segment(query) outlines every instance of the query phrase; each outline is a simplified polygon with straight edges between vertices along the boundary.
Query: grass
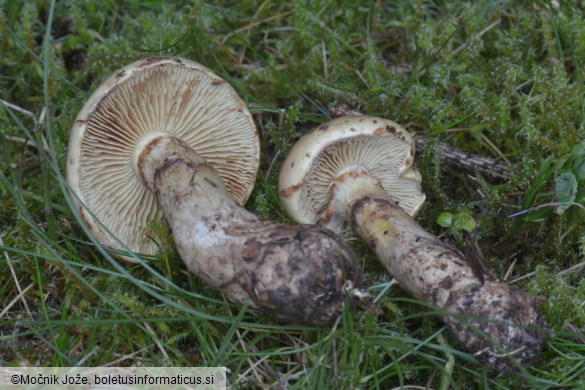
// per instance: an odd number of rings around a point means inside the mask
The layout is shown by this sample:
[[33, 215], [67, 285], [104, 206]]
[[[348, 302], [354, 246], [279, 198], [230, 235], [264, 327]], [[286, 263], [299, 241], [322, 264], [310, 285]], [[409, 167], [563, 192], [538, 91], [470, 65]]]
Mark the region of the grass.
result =
[[[585, 21], [581, 1], [482, 1], [461, 3], [438, 1], [287, 1], [205, 2], [162, 4], [157, 1], [0, 1], [0, 247], [0, 365], [85, 365], [228, 366], [230, 382], [239, 387], [306, 388], [574, 388], [585, 387], [585, 236], [583, 232], [585, 195]], [[92, 239], [73, 211], [63, 175], [69, 129], [86, 98], [111, 72], [134, 60], [149, 55], [177, 55], [200, 62], [228, 80], [249, 105], [262, 135], [262, 162], [257, 185], [247, 207], [267, 218], [288, 221], [279, 204], [276, 188], [279, 167], [294, 141], [314, 124], [328, 119], [330, 108], [344, 101], [364, 112], [393, 119], [417, 134], [445, 142], [462, 150], [513, 162], [512, 180], [497, 181], [447, 167], [429, 145], [418, 157], [428, 203], [417, 219], [427, 229], [461, 248], [464, 243], [459, 225], [443, 227], [436, 221], [443, 212], [478, 226], [474, 233], [487, 264], [503, 279], [546, 300], [540, 308], [553, 330], [539, 361], [533, 367], [508, 373], [492, 372], [478, 365], [472, 356], [459, 350], [431, 309], [404, 295], [364, 245], [351, 241], [362, 262], [372, 290], [385, 314], [346, 310], [338, 323], [321, 329], [284, 326], [230, 304], [187, 272], [169, 242], [157, 256], [135, 265], [118, 264]]]

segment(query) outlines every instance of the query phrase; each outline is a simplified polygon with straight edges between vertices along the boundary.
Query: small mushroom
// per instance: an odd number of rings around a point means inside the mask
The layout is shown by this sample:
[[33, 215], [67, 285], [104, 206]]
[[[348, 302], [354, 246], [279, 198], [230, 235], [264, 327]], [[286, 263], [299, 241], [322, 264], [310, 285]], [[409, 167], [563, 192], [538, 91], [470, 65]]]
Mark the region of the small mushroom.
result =
[[71, 132], [67, 163], [67, 178], [81, 219], [99, 240], [121, 259], [128, 260], [123, 251], [125, 247], [137, 253], [154, 254], [159, 249], [148, 226], [154, 221], [166, 222], [173, 235], [179, 254], [192, 272], [236, 303], [250, 302], [252, 308], [265, 312], [282, 321], [295, 324], [319, 325], [333, 321], [340, 314], [346, 294], [353, 302], [368, 294], [361, 290], [360, 267], [352, 251], [330, 231], [322, 227], [283, 225], [261, 219], [241, 206], [251, 192], [259, 163], [259, 144], [256, 129], [247, 107], [228, 83], [198, 63], [174, 57], [156, 57], [140, 60], [116, 72], [96, 90], [79, 114]]
[[281, 169], [279, 180], [279, 192], [283, 208], [293, 220], [302, 223], [319, 223], [339, 233], [350, 225], [356, 234], [372, 247], [387, 270], [409, 294], [446, 311], [441, 317], [461, 345], [482, 363], [497, 369], [514, 368], [514, 361], [526, 365], [536, 360], [543, 343], [546, 324], [536, 308], [534, 300], [525, 293], [495, 280], [485, 280], [474, 273], [473, 269], [460, 252], [444, 243], [418, 225], [413, 218], [425, 200], [420, 184], [421, 176], [413, 166], [414, 146], [411, 135], [396, 123], [385, 119], [367, 116], [344, 116], [319, 126], [301, 138], [291, 150]]

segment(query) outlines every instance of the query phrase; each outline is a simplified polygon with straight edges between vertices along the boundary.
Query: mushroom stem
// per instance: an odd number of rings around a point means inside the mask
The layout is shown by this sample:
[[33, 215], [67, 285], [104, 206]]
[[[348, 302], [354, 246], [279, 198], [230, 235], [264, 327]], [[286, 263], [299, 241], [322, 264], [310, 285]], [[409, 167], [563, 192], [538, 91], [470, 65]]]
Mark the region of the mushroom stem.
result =
[[155, 195], [173, 234], [178, 252], [190, 270], [212, 287], [218, 289], [231, 300], [237, 303], [250, 302], [252, 307], [290, 324], [320, 325], [334, 321], [341, 312], [346, 293], [353, 300], [362, 297], [360, 267], [351, 249], [326, 228], [312, 225], [285, 225], [263, 220], [240, 206], [228, 192], [223, 182], [210, 165], [183, 142], [173, 137], [161, 135], [153, 138], [139, 152], [136, 169], [143, 182]]
[[325, 226], [336, 228], [336, 218], [332, 210], [336, 209], [346, 213], [345, 219], [351, 221], [351, 226], [358, 236], [371, 246], [385, 267], [396, 279], [402, 288], [418, 299], [436, 306], [445, 311], [441, 317], [460, 344], [482, 363], [497, 369], [508, 369], [514, 367], [513, 361], [526, 365], [536, 360], [543, 343], [545, 322], [537, 310], [533, 299], [523, 292], [496, 281], [480, 280], [460, 252], [442, 242], [419, 225], [388, 196], [377, 180], [358, 168], [339, 176], [331, 186], [332, 202], [323, 215]]

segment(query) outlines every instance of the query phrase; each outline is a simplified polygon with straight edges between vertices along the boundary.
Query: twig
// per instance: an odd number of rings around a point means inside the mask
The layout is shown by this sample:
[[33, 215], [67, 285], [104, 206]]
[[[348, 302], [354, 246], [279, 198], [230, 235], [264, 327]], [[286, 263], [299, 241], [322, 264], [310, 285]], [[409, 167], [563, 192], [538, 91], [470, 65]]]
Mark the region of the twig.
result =
[[472, 171], [477, 171], [488, 177], [507, 180], [511, 179], [509, 172], [508, 166], [500, 162], [490, 158], [466, 152], [452, 147], [445, 143], [438, 141], [434, 142], [430, 140], [416, 135], [415, 142], [417, 152], [421, 153], [429, 143], [432, 143], [434, 149], [440, 150], [445, 163], [454, 167]]
[[[446, 164], [474, 172], [478, 171], [482, 174], [491, 178], [508, 180], [511, 179], [508, 166], [496, 160], [486, 157], [462, 151], [439, 141], [433, 141], [419, 136], [415, 136], [415, 143], [417, 152], [421, 153], [429, 143], [433, 142], [433, 147], [441, 151], [444, 160]], [[359, 111], [352, 109], [347, 103], [342, 103], [330, 109], [333, 117], [338, 117], [348, 115], [365, 115]]]

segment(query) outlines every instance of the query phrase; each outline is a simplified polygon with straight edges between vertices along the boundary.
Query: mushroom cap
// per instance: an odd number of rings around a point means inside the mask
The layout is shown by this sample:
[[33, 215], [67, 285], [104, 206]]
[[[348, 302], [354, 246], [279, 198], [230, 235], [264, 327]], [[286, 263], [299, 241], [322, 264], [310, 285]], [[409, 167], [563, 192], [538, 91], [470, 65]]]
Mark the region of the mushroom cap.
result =
[[[160, 135], [174, 136], [185, 142], [198, 154], [210, 163], [224, 182], [228, 190], [238, 203], [243, 204], [252, 192], [259, 164], [259, 139], [252, 117], [245, 104], [229, 84], [204, 66], [192, 61], [175, 57], [150, 57], [135, 62], [113, 73], [91, 96], [79, 113], [71, 130], [67, 158], [67, 178], [74, 202], [83, 221], [105, 248], [123, 250], [122, 242], [133, 252], [154, 255], [159, 245], [154, 240], [150, 225], [152, 221], [159, 221], [166, 226], [162, 211], [158, 206], [155, 196], [141, 181], [136, 166], [140, 152], [149, 141]], [[122, 255], [116, 256], [126, 260], [131, 259]]]
[[409, 132], [393, 121], [377, 117], [361, 116], [344, 116], [334, 119], [315, 128], [301, 138], [290, 151], [281, 169], [279, 177], [279, 193], [282, 205], [289, 216], [298, 223], [318, 223], [331, 200], [330, 188], [335, 178], [352, 169], [358, 169], [376, 178], [388, 195], [398, 202], [401, 208], [414, 217], [424, 203], [425, 198], [420, 185], [422, 179], [420, 173], [412, 165], [414, 160], [415, 148], [413, 139]]

